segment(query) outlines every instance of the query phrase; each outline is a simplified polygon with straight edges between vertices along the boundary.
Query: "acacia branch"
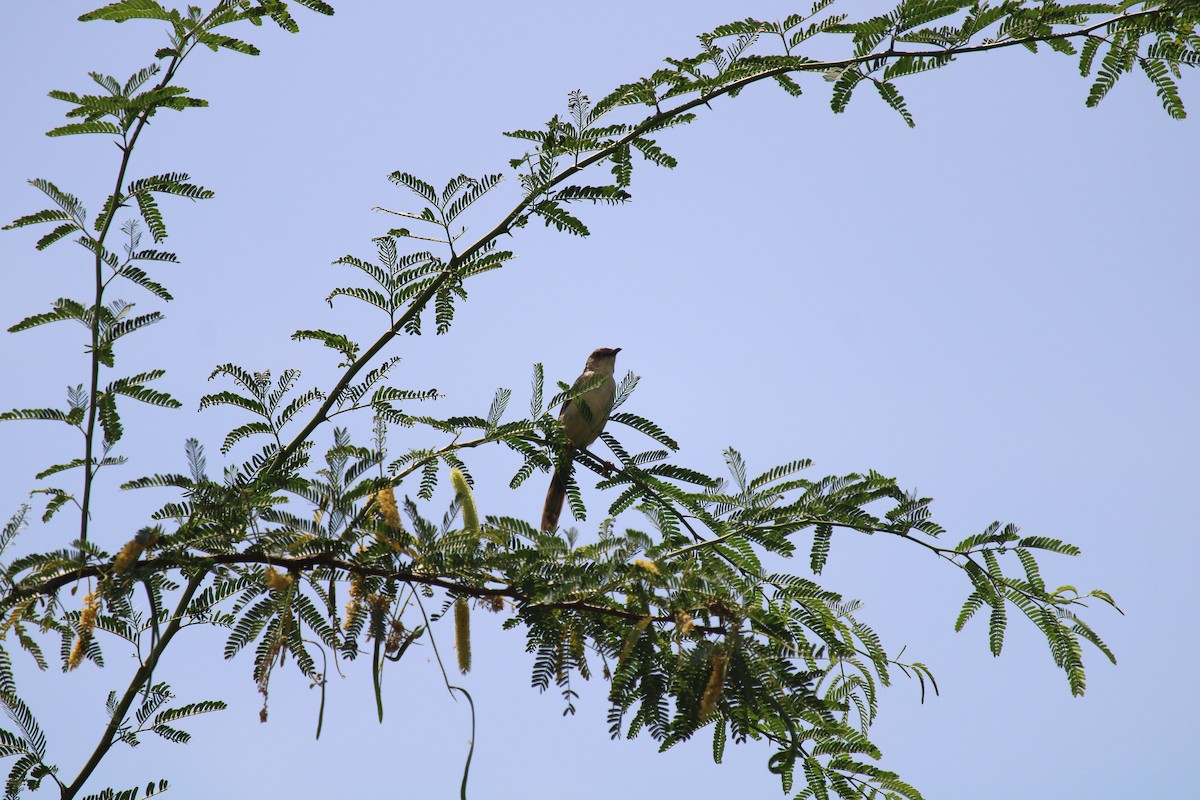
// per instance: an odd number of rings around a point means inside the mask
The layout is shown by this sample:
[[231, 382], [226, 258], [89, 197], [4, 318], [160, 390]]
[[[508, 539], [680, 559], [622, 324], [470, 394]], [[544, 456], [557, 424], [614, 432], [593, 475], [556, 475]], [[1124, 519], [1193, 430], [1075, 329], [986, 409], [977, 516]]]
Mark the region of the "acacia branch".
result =
[[[158, 572], [176, 569], [200, 568], [202, 575], [217, 566], [239, 566], [261, 564], [282, 568], [294, 573], [302, 573], [320, 568], [342, 571], [360, 577], [376, 577], [440, 588], [456, 594], [479, 598], [505, 598], [531, 608], [573, 610], [638, 621], [646, 619], [647, 615], [628, 610], [600, 605], [585, 600], [543, 601], [510, 586], [492, 587], [460, 582], [437, 574], [412, 569], [392, 568], [356, 563], [326, 553], [292, 558], [257, 553], [223, 553], [200, 557], [163, 556], [141, 562], [133, 569], [140, 571]], [[90, 577], [102, 578], [110, 574], [110, 564], [88, 566], [49, 578], [33, 586], [15, 588], [6, 595], [0, 605], [7, 607], [33, 597], [51, 597], [65, 586]], [[650, 616], [652, 622], [669, 622], [675, 620], [673, 615]], [[161, 645], [175, 632], [168, 626], [159, 639]], [[725, 629], [696, 626], [697, 630], [720, 634]], [[157, 658], [153, 653], [146, 663], [152, 668]]]
[[62, 800], [70, 800], [75, 797], [112, 746], [135, 698], [142, 688], [149, 680], [162, 654], [173, 637], [179, 630], [191, 599], [206, 575], [206, 570], [200, 570], [190, 578], [176, 607], [174, 614], [144, 663], [139, 667], [112, 714], [110, 721], [93, 753], [76, 778], [69, 786], [64, 787], [61, 793]]
[[351, 364], [329, 393], [326, 399], [301, 430], [263, 473], [269, 474], [283, 465], [298, 452], [318, 426], [328, 419], [329, 413], [346, 387], [413, 318], [421, 313], [429, 302], [455, 273], [460, 265], [502, 235], [511, 232], [512, 225], [547, 191], [595, 164], [606, 159], [641, 136], [668, 121], [723, 95], [735, 94], [753, 83], [785, 74], [823, 71], [853, 66], [882, 59], [942, 57], [981, 52], [1045, 41], [1081, 37], [1120, 21], [1159, 14], [1159, 8], [1119, 15], [1075, 30], [1043, 35], [1036, 35], [976, 45], [925, 51], [889, 51], [833, 61], [817, 62], [794, 57], [795, 64], [768, 69], [704, 92], [695, 98], [667, 110], [661, 110], [645, 119], [626, 134], [565, 169], [523, 197], [496, 226], [461, 253], [453, 256], [442, 271], [411, 303], [407, 310], [358, 358]]
[[[119, 147], [122, 154], [111, 199], [95, 238], [94, 280], [95, 284], [93, 312], [90, 329], [91, 341], [90, 388], [85, 436], [84, 481], [81, 503], [80, 542], [87, 542], [92, 488], [98, 467], [92, 468], [95, 445], [95, 427], [98, 411], [101, 310], [106, 282], [103, 277], [103, 258], [104, 246], [118, 211], [122, 206], [122, 187], [137, 141], [157, 107], [153, 106], [138, 114], [131, 133], [124, 134]], [[219, 8], [212, 10], [196, 27], [193, 33], [180, 40], [176, 54], [171, 57], [161, 79], [152, 91], [161, 90], [171, 83], [183, 61], [196, 45], [194, 33], [202, 30]], [[184, 46], [189, 37], [193, 40]]]

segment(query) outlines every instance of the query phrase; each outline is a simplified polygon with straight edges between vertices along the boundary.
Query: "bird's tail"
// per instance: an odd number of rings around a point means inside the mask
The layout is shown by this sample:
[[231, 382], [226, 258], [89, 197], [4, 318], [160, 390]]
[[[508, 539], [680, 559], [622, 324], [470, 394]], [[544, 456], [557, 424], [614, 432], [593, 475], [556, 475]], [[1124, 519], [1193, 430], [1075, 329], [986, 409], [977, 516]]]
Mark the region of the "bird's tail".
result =
[[566, 496], [566, 484], [561, 471], [557, 470], [552, 475], [551, 482], [546, 495], [540, 530], [544, 532], [557, 528], [559, 519], [561, 514]]

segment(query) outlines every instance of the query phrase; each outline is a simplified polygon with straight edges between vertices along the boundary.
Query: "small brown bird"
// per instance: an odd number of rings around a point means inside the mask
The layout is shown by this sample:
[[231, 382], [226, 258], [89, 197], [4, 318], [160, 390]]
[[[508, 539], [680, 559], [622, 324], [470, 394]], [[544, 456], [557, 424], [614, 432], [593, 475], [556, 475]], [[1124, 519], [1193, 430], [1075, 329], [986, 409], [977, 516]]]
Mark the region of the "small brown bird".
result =
[[553, 474], [544, 505], [541, 526], [543, 532], [556, 528], [566, 496], [566, 480], [572, 468], [574, 450], [588, 447], [602, 432], [610, 416], [615, 398], [616, 386], [613, 376], [616, 356], [622, 348], [598, 348], [588, 357], [583, 373], [574, 381], [573, 388], [589, 383], [599, 375], [604, 377], [600, 383], [575, 400], [564, 403], [559, 416], [570, 446], [563, 455], [560, 469]]

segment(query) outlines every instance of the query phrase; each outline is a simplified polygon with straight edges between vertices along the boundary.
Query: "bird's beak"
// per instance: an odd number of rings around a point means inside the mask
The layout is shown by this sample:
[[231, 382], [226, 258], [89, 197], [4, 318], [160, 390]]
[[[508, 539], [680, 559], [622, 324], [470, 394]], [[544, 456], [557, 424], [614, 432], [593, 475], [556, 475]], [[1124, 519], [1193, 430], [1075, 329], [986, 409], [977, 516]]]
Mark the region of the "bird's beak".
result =
[[618, 348], [614, 348], [614, 355], [618, 353], [623, 349], [619, 347]]

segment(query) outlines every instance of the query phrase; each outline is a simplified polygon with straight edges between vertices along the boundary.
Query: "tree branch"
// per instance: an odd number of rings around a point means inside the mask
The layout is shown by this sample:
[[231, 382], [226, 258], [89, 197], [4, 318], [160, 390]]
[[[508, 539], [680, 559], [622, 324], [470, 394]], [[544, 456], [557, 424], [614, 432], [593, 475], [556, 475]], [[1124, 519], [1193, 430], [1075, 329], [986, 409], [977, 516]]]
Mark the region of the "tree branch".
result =
[[133, 702], [142, 687], [150, 678], [162, 654], [173, 637], [179, 630], [191, 599], [206, 575], [207, 571], [201, 570], [189, 579], [170, 622], [164, 630], [146, 660], [138, 669], [113, 713], [110, 721], [93, 753], [73, 782], [61, 791], [62, 800], [72, 800], [110, 749]]
[[511, 225], [545, 192], [604, 159], [661, 124], [724, 95], [737, 92], [758, 81], [789, 73], [825, 71], [883, 59], [941, 57], [988, 51], [1042, 41], [1082, 37], [1119, 21], [1159, 14], [1158, 8], [1116, 16], [1082, 28], [1043, 36], [1031, 36], [978, 45], [927, 51], [889, 51], [845, 59], [823, 62], [803, 61], [796, 57], [794, 65], [769, 69], [701, 94], [696, 98], [646, 118], [623, 136], [584, 159], [573, 164], [521, 199], [496, 226], [461, 253], [451, 258], [446, 267], [412, 302], [404, 314], [397, 320], [357, 359], [352, 363], [328, 394], [327, 398], [301, 430], [263, 473], [268, 474], [288, 461], [304, 444], [316, 428], [325, 421], [340, 395], [350, 383], [404, 327], [410, 320], [419, 314], [456, 271], [458, 266], [503, 234], [510, 232]]

